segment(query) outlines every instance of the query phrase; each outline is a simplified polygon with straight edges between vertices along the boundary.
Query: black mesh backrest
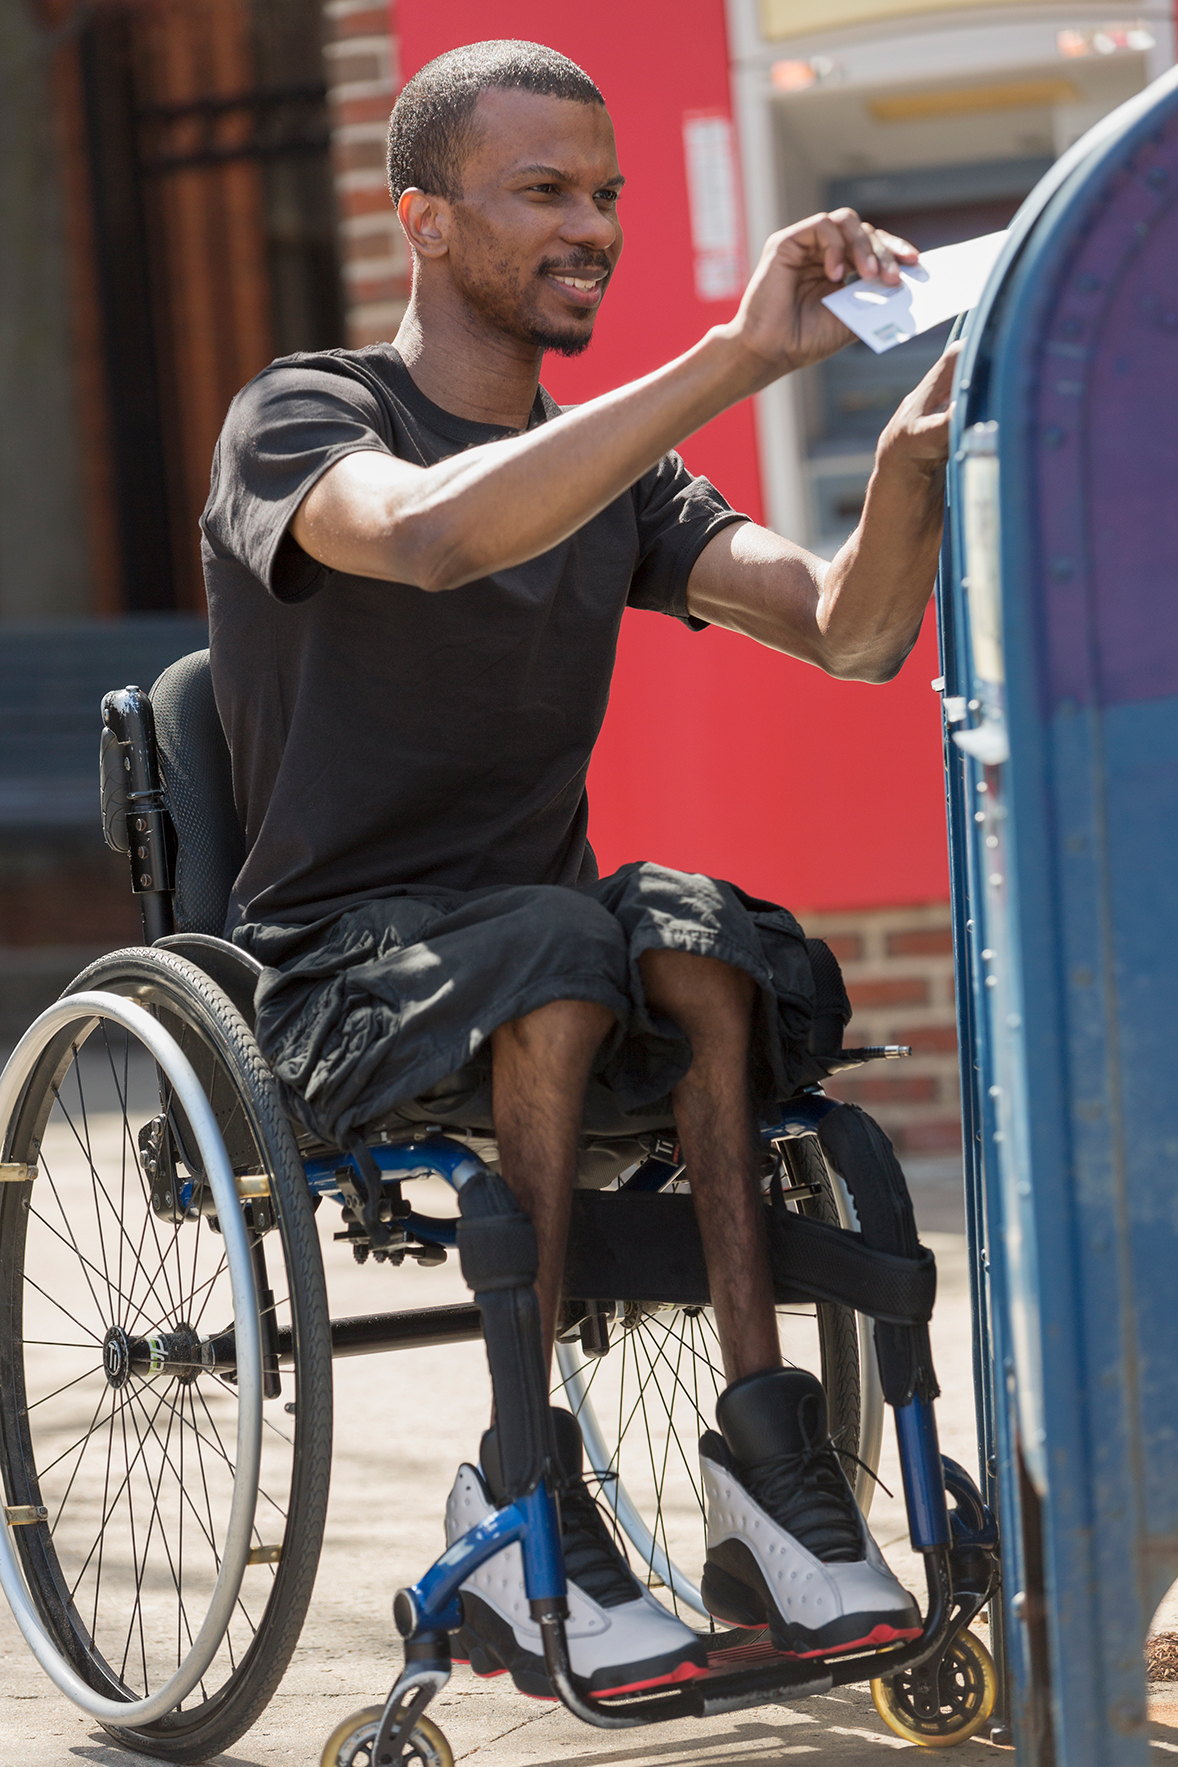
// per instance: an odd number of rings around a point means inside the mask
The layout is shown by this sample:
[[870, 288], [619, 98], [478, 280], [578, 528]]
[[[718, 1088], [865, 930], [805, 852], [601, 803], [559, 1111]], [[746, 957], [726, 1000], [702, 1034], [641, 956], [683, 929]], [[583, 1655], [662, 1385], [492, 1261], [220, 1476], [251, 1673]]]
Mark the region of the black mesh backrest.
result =
[[234, 806], [230, 756], [214, 697], [207, 649], [179, 659], [162, 673], [150, 690], [165, 797], [178, 839], [174, 901], [176, 931], [223, 934], [230, 891], [245, 859], [245, 839]]

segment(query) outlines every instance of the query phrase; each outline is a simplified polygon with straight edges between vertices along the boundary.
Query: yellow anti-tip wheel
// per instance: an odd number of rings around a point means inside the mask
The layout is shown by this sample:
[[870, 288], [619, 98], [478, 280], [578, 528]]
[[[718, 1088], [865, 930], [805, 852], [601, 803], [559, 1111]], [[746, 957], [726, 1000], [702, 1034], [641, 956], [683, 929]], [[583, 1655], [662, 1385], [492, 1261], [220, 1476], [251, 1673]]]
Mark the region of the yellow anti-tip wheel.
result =
[[970, 1739], [992, 1714], [996, 1695], [996, 1676], [993, 1661], [984, 1644], [969, 1630], [961, 1631], [944, 1654], [938, 1673], [935, 1697], [927, 1681], [918, 1681], [913, 1671], [902, 1671], [890, 1679], [874, 1679], [870, 1685], [875, 1708], [890, 1729], [905, 1740], [926, 1747], [946, 1747]]
[[[322, 1753], [320, 1767], [372, 1767], [372, 1753], [384, 1707], [375, 1705], [354, 1714], [342, 1722], [330, 1736]], [[405, 1761], [408, 1767], [454, 1767], [454, 1755], [441, 1730], [427, 1718], [420, 1717], [414, 1727]]]

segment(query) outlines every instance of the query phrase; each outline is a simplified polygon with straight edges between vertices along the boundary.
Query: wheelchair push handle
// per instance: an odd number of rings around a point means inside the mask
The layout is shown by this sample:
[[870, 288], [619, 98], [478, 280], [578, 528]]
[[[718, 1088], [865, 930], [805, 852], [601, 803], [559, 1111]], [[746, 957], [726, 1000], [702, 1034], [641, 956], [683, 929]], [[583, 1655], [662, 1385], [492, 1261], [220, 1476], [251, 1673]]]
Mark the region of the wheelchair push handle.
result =
[[171, 819], [167, 810], [159, 767], [153, 710], [148, 694], [136, 685], [106, 693], [101, 706], [103, 729], [100, 750], [100, 781], [104, 839], [108, 846], [129, 856], [132, 890], [139, 899], [146, 941], [150, 944], [173, 931], [172, 893], [176, 841]]

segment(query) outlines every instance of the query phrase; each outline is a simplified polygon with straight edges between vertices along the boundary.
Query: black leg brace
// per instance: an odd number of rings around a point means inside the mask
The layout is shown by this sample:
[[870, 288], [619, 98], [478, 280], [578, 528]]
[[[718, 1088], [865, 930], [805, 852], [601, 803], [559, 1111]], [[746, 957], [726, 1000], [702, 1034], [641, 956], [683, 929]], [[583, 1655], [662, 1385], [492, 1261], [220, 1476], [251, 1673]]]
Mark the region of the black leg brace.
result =
[[505, 1503], [533, 1491], [546, 1475], [557, 1478], [557, 1457], [541, 1338], [539, 1308], [534, 1285], [538, 1264], [536, 1236], [530, 1216], [520, 1211], [504, 1179], [488, 1171], [467, 1182], [458, 1194], [462, 1218], [456, 1233], [462, 1272], [480, 1308], [493, 1388]]

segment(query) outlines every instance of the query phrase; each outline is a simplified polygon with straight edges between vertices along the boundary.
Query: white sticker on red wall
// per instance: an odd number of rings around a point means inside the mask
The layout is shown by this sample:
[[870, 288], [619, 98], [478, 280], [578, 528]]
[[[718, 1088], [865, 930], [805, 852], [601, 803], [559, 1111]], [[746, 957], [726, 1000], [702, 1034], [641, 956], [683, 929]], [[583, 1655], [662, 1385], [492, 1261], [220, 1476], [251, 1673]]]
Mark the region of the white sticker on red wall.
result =
[[746, 273], [739, 179], [732, 121], [725, 112], [685, 112], [683, 129], [694, 260], [695, 293], [701, 302], [738, 299], [745, 285]]

